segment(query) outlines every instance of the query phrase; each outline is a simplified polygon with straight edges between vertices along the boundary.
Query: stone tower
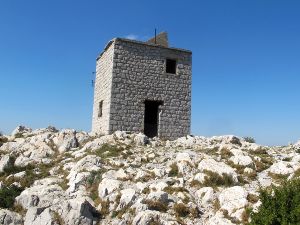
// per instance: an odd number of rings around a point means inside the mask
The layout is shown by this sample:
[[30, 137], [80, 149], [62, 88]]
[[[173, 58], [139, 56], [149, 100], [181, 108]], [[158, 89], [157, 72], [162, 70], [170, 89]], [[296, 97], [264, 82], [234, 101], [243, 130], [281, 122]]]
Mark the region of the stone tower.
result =
[[163, 138], [172, 140], [190, 133], [191, 113], [191, 83], [192, 51], [177, 48], [169, 47], [167, 33], [164, 32], [146, 42], [132, 40], [121, 38], [116, 38], [110, 41], [97, 59], [96, 66], [96, 79], [95, 81], [92, 132], [100, 134], [110, 134], [118, 130], [134, 132], [142, 132], [151, 137], [157, 136]]

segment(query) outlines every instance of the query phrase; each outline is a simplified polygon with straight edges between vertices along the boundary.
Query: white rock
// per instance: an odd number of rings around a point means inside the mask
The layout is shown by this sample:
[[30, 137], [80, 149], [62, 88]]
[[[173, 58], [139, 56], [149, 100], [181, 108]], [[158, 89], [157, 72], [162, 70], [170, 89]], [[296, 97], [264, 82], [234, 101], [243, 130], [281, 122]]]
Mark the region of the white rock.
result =
[[206, 170], [207, 171], [215, 172], [221, 176], [223, 175], [223, 173], [228, 175], [231, 176], [236, 183], [238, 181], [236, 172], [235, 171], [233, 168], [222, 162], [218, 162], [213, 159], [209, 158], [210, 159], [203, 159], [198, 165], [198, 169], [202, 172]]
[[68, 184], [69, 187], [68, 190], [69, 193], [73, 193], [79, 191], [85, 192], [86, 190], [86, 185], [87, 179], [90, 175], [90, 172], [77, 172], [76, 170], [72, 170], [67, 177], [69, 181]]
[[210, 217], [207, 223], [205, 224], [210, 225], [234, 225], [231, 221], [223, 217], [225, 216], [220, 212], [217, 212], [214, 216]]
[[16, 178], [22, 178], [26, 176], [26, 171], [22, 171], [22, 172], [17, 173], [13, 175], [15, 179]]
[[230, 161], [232, 161], [235, 165], [248, 166], [253, 165], [253, 161], [251, 157], [250, 156], [240, 155], [236, 155], [231, 157], [230, 156]]
[[17, 197], [16, 198], [15, 202], [19, 204], [25, 209], [27, 209], [31, 207], [47, 207], [53, 204], [54, 201], [60, 202], [64, 199], [66, 198], [66, 194], [58, 184], [58, 183], [62, 181], [61, 179], [55, 178], [46, 178], [44, 179], [35, 181], [33, 185], [30, 187], [26, 189]]
[[198, 182], [202, 183], [206, 180], [204, 179], [208, 176], [204, 173], [198, 173], [194, 176], [193, 180], [200, 181]]
[[159, 215], [160, 213], [156, 211], [147, 210], [138, 213], [133, 220], [132, 225], [147, 225], [152, 223], [155, 224], [161, 224], [160, 222]]
[[4, 169], [10, 166], [10, 156], [8, 155], [2, 155], [0, 159], [0, 173], [4, 171]]
[[119, 205], [117, 209], [118, 210], [119, 210], [129, 205], [135, 198], [136, 197], [135, 194], [136, 193], [134, 189], [130, 188], [126, 189], [125, 189], [121, 191], [121, 196]]
[[168, 203], [168, 193], [161, 191], [154, 191], [156, 192], [152, 192], [148, 194], [147, 199], [149, 200], [156, 201], [164, 203]]
[[148, 137], [145, 135], [141, 133], [137, 134], [134, 138], [134, 142], [136, 145], [140, 145], [142, 146], [148, 143], [149, 141]]
[[116, 171], [114, 170], [110, 170], [106, 172], [102, 175], [102, 178], [107, 178], [114, 179], [125, 180], [129, 178], [129, 175], [125, 173], [125, 172], [122, 168]]
[[73, 170], [78, 171], [83, 171], [81, 170], [90, 171], [99, 171], [97, 170], [101, 169], [101, 158], [95, 155], [88, 155], [81, 159], [74, 165]]
[[253, 173], [255, 171], [251, 168], [247, 167], [244, 169], [244, 173], [249, 174]]
[[[221, 209], [226, 210], [228, 211], [228, 215], [233, 216], [231, 217], [237, 216], [233, 214], [238, 210], [243, 208], [247, 206], [248, 202], [247, 197], [248, 193], [247, 192], [243, 187], [239, 186], [235, 186], [223, 190], [218, 197]], [[242, 219], [240, 218], [236, 218], [240, 220]]]
[[276, 174], [287, 175], [293, 173], [294, 171], [293, 167], [291, 166], [289, 162], [283, 161], [278, 161], [280, 162], [275, 163], [269, 168], [269, 172]]
[[18, 135], [16, 134], [20, 134], [22, 135], [27, 134], [32, 132], [32, 129], [24, 126], [17, 126], [19, 127], [15, 128], [11, 135], [14, 136]]
[[198, 190], [197, 190], [195, 194], [198, 199], [199, 199], [202, 204], [206, 204], [212, 202], [214, 198], [214, 193], [213, 188], [209, 187], [204, 187], [202, 188]]
[[53, 141], [56, 146], [58, 146], [58, 149], [60, 153], [62, 153], [66, 151], [69, 151], [70, 149], [78, 147], [78, 142], [76, 136], [76, 132], [75, 130], [67, 129], [63, 129], [65, 130], [61, 130], [55, 138], [53, 138]]
[[176, 157], [176, 161], [182, 161], [191, 162], [191, 159], [189, 154], [185, 152], [180, 152], [182, 153], [177, 153]]
[[31, 207], [27, 210], [24, 221], [24, 225], [50, 225], [55, 224], [55, 220], [53, 217], [49, 208], [45, 207], [40, 208], [36, 207]]
[[0, 209], [0, 224], [3, 225], [22, 225], [23, 223], [23, 221], [22, 216], [15, 212], [9, 211], [11, 210], [4, 209]]
[[103, 198], [108, 195], [115, 191], [115, 190], [119, 189], [120, 185], [120, 181], [112, 179], [106, 178], [104, 178], [99, 185], [98, 189], [99, 197]]
[[30, 163], [48, 163], [52, 160], [48, 157], [51, 156], [55, 153], [46, 143], [42, 141], [39, 141], [33, 144], [31, 143], [24, 143], [20, 148], [21, 153], [17, 158], [14, 165], [18, 166], [23, 167], [29, 164]]
[[113, 135], [106, 135], [95, 139], [92, 141], [86, 143], [83, 148], [85, 150], [92, 150], [92, 151], [96, 150], [100, 148], [105, 144], [109, 143], [111, 144], [115, 144], [115, 140]]
[[161, 181], [160, 182], [151, 184], [149, 187], [151, 189], [153, 189], [157, 191], [163, 191], [167, 186], [168, 188], [168, 184], [164, 183], [166, 182]]
[[78, 198], [68, 200], [66, 204], [65, 203], [61, 206], [62, 210], [61, 217], [64, 221], [66, 225], [89, 225], [96, 224], [96, 222], [100, 219], [96, 217], [98, 214], [96, 210], [90, 202], [86, 198], [82, 197]]

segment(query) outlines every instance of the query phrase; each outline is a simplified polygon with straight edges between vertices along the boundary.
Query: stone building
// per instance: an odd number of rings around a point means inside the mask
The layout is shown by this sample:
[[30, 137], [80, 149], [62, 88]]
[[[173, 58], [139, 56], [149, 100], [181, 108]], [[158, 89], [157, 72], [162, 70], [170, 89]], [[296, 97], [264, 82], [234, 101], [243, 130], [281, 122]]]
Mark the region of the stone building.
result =
[[164, 32], [146, 42], [119, 38], [112, 39], [106, 46], [104, 50], [97, 59], [96, 68], [96, 79], [95, 81], [92, 132], [102, 134], [109, 134], [118, 130], [134, 132], [142, 132], [151, 137], [157, 136], [161, 138], [173, 139], [190, 134], [191, 112], [191, 83], [192, 51], [177, 48], [169, 47], [167, 33]]

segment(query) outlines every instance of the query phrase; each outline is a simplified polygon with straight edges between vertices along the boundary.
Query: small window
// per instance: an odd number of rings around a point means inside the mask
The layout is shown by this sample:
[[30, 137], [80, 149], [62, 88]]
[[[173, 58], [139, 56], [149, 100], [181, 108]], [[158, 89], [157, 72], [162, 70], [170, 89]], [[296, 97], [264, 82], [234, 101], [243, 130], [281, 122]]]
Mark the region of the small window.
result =
[[101, 101], [100, 100], [99, 105], [98, 117], [102, 117], [103, 103], [103, 101]]
[[175, 74], [176, 74], [176, 60], [170, 59], [166, 59], [166, 73]]

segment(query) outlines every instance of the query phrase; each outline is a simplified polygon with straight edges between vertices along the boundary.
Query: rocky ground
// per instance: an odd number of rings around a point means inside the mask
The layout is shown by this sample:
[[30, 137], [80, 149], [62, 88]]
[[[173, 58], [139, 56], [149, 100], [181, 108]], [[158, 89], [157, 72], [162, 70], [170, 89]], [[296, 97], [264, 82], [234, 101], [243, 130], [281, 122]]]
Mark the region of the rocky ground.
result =
[[224, 136], [207, 138], [189, 136], [180, 138], [174, 141], [167, 141], [156, 139], [149, 139], [142, 134], [131, 134], [119, 131], [107, 136], [93, 136], [87, 133], [68, 129], [59, 131], [52, 127], [35, 130], [20, 126], [9, 136], [0, 136], [0, 191], [8, 190], [0, 200], [3, 208], [5, 198], [11, 195], [15, 197], [14, 203], [10, 206], [0, 209], [0, 224], [52, 225], [57, 224], [131, 224], [135, 225], [154, 224], [240, 224], [248, 222], [250, 210], [256, 210], [260, 204], [258, 189], [280, 184], [284, 180], [289, 179], [300, 175], [300, 143], [283, 147], [268, 147], [255, 144], [234, 136]]

